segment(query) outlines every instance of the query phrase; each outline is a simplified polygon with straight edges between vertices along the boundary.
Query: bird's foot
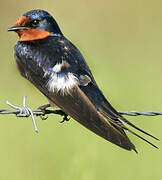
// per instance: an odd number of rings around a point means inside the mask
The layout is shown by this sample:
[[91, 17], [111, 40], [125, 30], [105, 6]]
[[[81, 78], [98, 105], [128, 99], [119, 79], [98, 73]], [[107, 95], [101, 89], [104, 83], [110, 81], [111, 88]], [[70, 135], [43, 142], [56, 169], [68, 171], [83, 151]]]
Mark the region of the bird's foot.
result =
[[62, 123], [66, 121], [69, 121], [71, 119], [67, 117], [69, 116], [64, 112], [65, 111], [59, 110], [63, 112], [60, 113], [62, 113], [63, 119], [58, 122]]
[[42, 112], [42, 114], [37, 116], [41, 116], [39, 117], [43, 120], [45, 120], [49, 117], [45, 115], [48, 114], [57, 114], [63, 116], [63, 119], [60, 121], [58, 122], [63, 123], [64, 121], [68, 121], [71, 119], [67, 117], [69, 116], [63, 111], [61, 110], [52, 110], [54, 111], [50, 110], [47, 110], [48, 107], [52, 107], [51, 106], [50, 104], [47, 104], [43, 105], [37, 108], [40, 109]]
[[41, 110], [43, 114], [39, 115], [42, 120], [45, 120], [49, 117], [47, 116], [46, 115], [46, 110], [49, 106], [50, 107], [52, 106], [49, 104], [47, 104], [43, 105], [37, 108]]

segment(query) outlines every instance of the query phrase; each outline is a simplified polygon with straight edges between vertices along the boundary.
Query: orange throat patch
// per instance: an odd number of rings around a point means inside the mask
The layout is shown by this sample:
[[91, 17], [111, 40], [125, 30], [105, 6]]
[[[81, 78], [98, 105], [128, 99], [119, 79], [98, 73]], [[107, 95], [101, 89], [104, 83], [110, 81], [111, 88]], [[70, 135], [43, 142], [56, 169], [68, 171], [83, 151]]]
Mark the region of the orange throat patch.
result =
[[19, 41], [31, 41], [36, 40], [43, 39], [49, 36], [50, 34], [50, 33], [44, 30], [29, 29], [23, 29], [25, 30], [21, 30], [17, 31], [18, 34], [20, 38]]

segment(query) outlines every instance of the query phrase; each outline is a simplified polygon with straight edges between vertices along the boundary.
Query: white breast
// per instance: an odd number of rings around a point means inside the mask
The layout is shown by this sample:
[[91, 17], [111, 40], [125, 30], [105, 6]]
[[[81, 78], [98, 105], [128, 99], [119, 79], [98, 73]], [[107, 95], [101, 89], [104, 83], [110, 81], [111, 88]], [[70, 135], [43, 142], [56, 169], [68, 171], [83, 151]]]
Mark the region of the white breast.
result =
[[73, 73], [69, 72], [64, 73], [62, 70], [63, 69], [67, 68], [67, 65], [69, 68], [69, 65], [63, 61], [61, 64], [56, 64], [53, 68], [52, 75], [51, 73], [50, 78], [48, 82], [47, 81], [47, 86], [50, 92], [61, 92], [63, 94], [69, 93], [69, 91], [73, 89], [74, 86], [78, 85], [78, 79]]

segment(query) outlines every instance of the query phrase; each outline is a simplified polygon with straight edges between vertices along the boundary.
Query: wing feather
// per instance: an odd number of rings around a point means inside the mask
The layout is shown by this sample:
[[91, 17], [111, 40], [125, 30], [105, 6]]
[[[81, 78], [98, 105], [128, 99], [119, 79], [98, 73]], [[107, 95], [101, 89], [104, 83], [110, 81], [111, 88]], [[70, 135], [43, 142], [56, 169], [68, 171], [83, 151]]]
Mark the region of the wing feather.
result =
[[70, 94], [63, 95], [61, 94], [52, 94], [49, 99], [53, 102], [65, 112], [81, 124], [98, 135], [115, 144], [123, 148], [128, 150], [132, 150], [132, 149], [136, 151], [135, 147], [128, 138], [125, 133], [123, 133], [119, 130], [110, 124], [111, 123], [106, 122], [102, 114], [98, 113], [95, 107], [94, 106], [86, 96], [80, 89], [77, 85], [76, 87], [74, 87]]

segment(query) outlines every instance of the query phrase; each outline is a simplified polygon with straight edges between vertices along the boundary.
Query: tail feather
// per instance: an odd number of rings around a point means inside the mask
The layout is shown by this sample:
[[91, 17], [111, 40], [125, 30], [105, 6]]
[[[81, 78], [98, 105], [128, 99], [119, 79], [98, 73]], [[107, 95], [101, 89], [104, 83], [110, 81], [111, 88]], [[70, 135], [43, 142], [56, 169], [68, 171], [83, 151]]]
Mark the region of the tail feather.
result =
[[143, 133], [157, 140], [160, 140], [154, 136], [139, 128], [124, 118], [119, 119], [121, 120], [134, 128]]
[[141, 136], [137, 134], [133, 131], [127, 128], [125, 130], [129, 131], [131, 133], [139, 138], [143, 140], [152, 146], [158, 149], [159, 149], [157, 146], [152, 143]]
[[99, 109], [98, 107], [99, 112], [109, 121], [115, 126], [116, 126], [124, 132], [124, 130], [127, 130], [128, 131], [139, 138], [146, 142], [152, 146], [158, 149], [158, 147], [152, 143], [136, 133], [125, 126], [121, 121], [122, 121], [139, 131], [157, 140], [159, 140], [159, 139], [152, 135], [139, 128], [133, 124], [131, 123], [123, 117], [122, 116], [117, 113], [119, 112], [114, 113], [115, 111], [113, 108], [113, 112], [114, 116], [112, 119], [112, 113], [110, 117], [109, 115], [109, 106], [107, 106], [107, 108], [105, 103], [102, 107], [101, 105]]

